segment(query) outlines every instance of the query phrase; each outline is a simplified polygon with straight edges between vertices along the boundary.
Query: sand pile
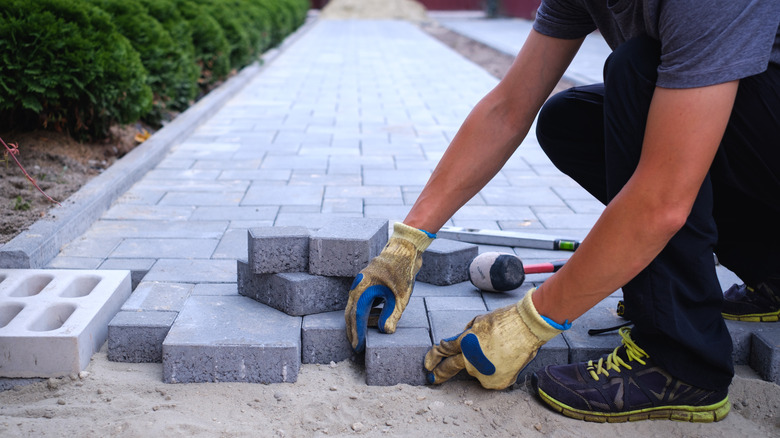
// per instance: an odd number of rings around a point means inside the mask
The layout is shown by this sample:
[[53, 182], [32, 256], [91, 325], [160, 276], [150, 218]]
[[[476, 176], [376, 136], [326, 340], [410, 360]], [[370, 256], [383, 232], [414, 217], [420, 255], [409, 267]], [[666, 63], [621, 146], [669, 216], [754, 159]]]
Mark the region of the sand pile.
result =
[[400, 19], [415, 22], [420, 22], [427, 21], [426, 8], [416, 1], [412, 0], [332, 0], [323, 8], [320, 17], [328, 19]]

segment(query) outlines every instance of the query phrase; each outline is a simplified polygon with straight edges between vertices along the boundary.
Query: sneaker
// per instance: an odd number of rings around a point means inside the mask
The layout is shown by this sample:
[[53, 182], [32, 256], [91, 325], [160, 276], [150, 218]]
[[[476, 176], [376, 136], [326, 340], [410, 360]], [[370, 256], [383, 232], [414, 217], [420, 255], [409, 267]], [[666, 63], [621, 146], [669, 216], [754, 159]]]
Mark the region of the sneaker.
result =
[[714, 422], [725, 418], [730, 409], [727, 391], [711, 391], [689, 385], [675, 378], [653, 363], [648, 354], [635, 344], [630, 337], [630, 328], [624, 327], [619, 330], [623, 340], [621, 346], [598, 360], [569, 365], [549, 366], [532, 376], [532, 383], [541, 399], [557, 411], [572, 418], [595, 422], [621, 422], [651, 419], [667, 419], [692, 422]]
[[724, 304], [722, 314], [725, 319], [741, 321], [760, 322], [774, 322], [780, 320], [780, 284], [780, 279], [771, 278], [765, 282], [761, 283], [754, 288], [744, 285], [734, 284], [724, 292]]

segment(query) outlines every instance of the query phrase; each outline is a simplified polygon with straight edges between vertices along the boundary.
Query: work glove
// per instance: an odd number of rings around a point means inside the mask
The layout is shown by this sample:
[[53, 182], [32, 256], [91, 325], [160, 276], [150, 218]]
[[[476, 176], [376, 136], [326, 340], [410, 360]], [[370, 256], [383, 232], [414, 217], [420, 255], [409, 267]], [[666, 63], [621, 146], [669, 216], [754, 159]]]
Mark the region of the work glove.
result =
[[[393, 233], [381, 253], [370, 262], [356, 277], [351, 287], [345, 314], [347, 337], [354, 351], [361, 352], [365, 347], [366, 333], [370, 317], [372, 326], [375, 322], [380, 332], [387, 333], [394, 333], [398, 322], [410, 299], [416, 275], [422, 266], [422, 254], [434, 239], [435, 235], [401, 223], [395, 223]], [[385, 303], [377, 318], [376, 312], [372, 316], [372, 309], [382, 303]]]
[[465, 368], [470, 375], [477, 378], [483, 387], [490, 389], [503, 389], [513, 384], [521, 370], [533, 359], [541, 346], [570, 326], [567, 321], [563, 326], [539, 315], [532, 302], [533, 288], [516, 304], [501, 308], [487, 314], [478, 316], [469, 322], [462, 333], [442, 341], [427, 352], [424, 361], [424, 368], [429, 371], [428, 378], [429, 383], [436, 384], [443, 383]]

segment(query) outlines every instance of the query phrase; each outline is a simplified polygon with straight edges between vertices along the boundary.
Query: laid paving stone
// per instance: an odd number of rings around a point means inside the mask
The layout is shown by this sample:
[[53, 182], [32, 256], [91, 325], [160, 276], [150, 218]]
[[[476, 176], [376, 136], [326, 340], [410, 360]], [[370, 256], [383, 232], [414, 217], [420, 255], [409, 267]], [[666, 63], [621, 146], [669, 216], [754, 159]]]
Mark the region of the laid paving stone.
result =
[[[768, 324], [772, 327], [762, 327], [754, 331], [751, 344], [750, 365], [762, 378], [780, 385], [780, 326], [777, 324]], [[761, 323], [765, 325], [768, 323]]]
[[425, 299], [427, 310], [430, 312], [435, 311], [458, 310], [475, 311], [485, 313], [487, 309], [483, 300], [480, 296], [474, 296], [470, 297], [426, 297]]
[[372, 386], [390, 386], [398, 384], [423, 385], [427, 383], [425, 370], [422, 365], [424, 357], [432, 345], [428, 328], [399, 328], [395, 333], [390, 335], [380, 333], [374, 330], [369, 330], [367, 334], [365, 356], [366, 384]]
[[244, 297], [220, 296], [191, 296], [182, 310], [163, 343], [163, 381], [167, 383], [230, 382], [274, 383], [295, 382], [300, 368], [301, 354], [301, 318], [288, 315]]
[[353, 279], [349, 277], [330, 277], [313, 275], [303, 272], [271, 274], [252, 274], [242, 260], [238, 264], [239, 274], [239, 294], [253, 299], [259, 302], [291, 315], [300, 316], [337, 310], [343, 310], [346, 306], [348, 298], [348, 291]]
[[588, 330], [613, 327], [627, 322], [616, 314], [616, 309], [618, 299], [614, 297], [608, 297], [577, 319], [571, 328], [562, 334], [569, 346], [571, 354], [569, 359], [570, 363], [574, 363], [597, 359], [602, 355], [611, 353], [623, 340], [616, 330], [594, 336], [588, 335]]
[[111, 361], [137, 363], [157, 363], [162, 361], [162, 345], [165, 338], [178, 315], [178, 312], [168, 311], [120, 311], [108, 325], [107, 357]]
[[344, 218], [331, 221], [320, 229], [312, 233], [309, 245], [309, 273], [316, 275], [354, 277], [369, 263], [371, 259], [379, 254], [387, 242], [388, 238], [388, 223], [386, 219]]
[[98, 269], [117, 270], [130, 270], [131, 274], [132, 289], [135, 290], [157, 260], [153, 259], [136, 259], [110, 258], [101, 263]]
[[538, 284], [527, 281], [519, 287], [519, 288], [504, 292], [494, 292], [482, 291], [482, 296], [488, 310], [492, 311], [505, 306], [516, 303], [521, 300], [530, 289], [538, 286]]
[[128, 300], [124, 304], [121, 309], [123, 311], [170, 311], [177, 312], [181, 310], [189, 297], [193, 288], [193, 284], [179, 283], [151, 282], [146, 281], [139, 284]]
[[150, 270], [145, 277], [146, 281], [162, 281], [186, 283], [231, 283], [236, 282], [236, 277], [235, 262], [231, 260], [184, 259], [159, 259]]
[[478, 245], [446, 239], [435, 239], [422, 255], [422, 266], [415, 280], [436, 285], [450, 285], [463, 282], [468, 280], [468, 269], [471, 262], [478, 254]]
[[418, 297], [481, 297], [481, 291], [474, 286], [469, 281], [446, 286], [438, 286], [418, 281], [415, 283], [413, 291], [413, 296]]
[[347, 339], [344, 311], [334, 311], [304, 316], [302, 328], [302, 363], [328, 364], [332, 361], [337, 362], [350, 358], [353, 354], [352, 348]]
[[239, 295], [238, 293], [237, 284], [231, 283], [220, 284], [204, 283], [195, 285], [191, 293], [192, 296], [234, 295], [235, 296]]
[[260, 227], [248, 229], [248, 254], [250, 267], [255, 274], [262, 274], [292, 272], [307, 272], [309, 265], [309, 241], [310, 233], [308, 229], [303, 227]]

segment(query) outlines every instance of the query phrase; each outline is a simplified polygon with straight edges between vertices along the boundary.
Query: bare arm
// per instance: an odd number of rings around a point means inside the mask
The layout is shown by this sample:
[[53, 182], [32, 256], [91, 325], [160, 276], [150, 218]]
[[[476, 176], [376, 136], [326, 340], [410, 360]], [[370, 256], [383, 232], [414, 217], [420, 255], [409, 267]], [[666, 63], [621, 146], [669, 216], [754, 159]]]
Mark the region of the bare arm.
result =
[[718, 148], [731, 112], [738, 85], [737, 81], [706, 87], [684, 90], [656, 88], [650, 107], [642, 152], [637, 169], [624, 187], [606, 208], [594, 227], [565, 266], [547, 281], [532, 297], [539, 312], [560, 323], [574, 320], [611, 293], [626, 284], [657, 256], [676, 232], [684, 225]]
[[581, 44], [582, 40], [562, 40], [544, 36], [532, 30], [527, 40], [504, 79], [478, 103], [463, 123], [404, 222], [409, 225], [432, 232], [438, 231], [454, 213], [490, 181], [510, 157], [525, 137], [539, 109], [560, 78]]

